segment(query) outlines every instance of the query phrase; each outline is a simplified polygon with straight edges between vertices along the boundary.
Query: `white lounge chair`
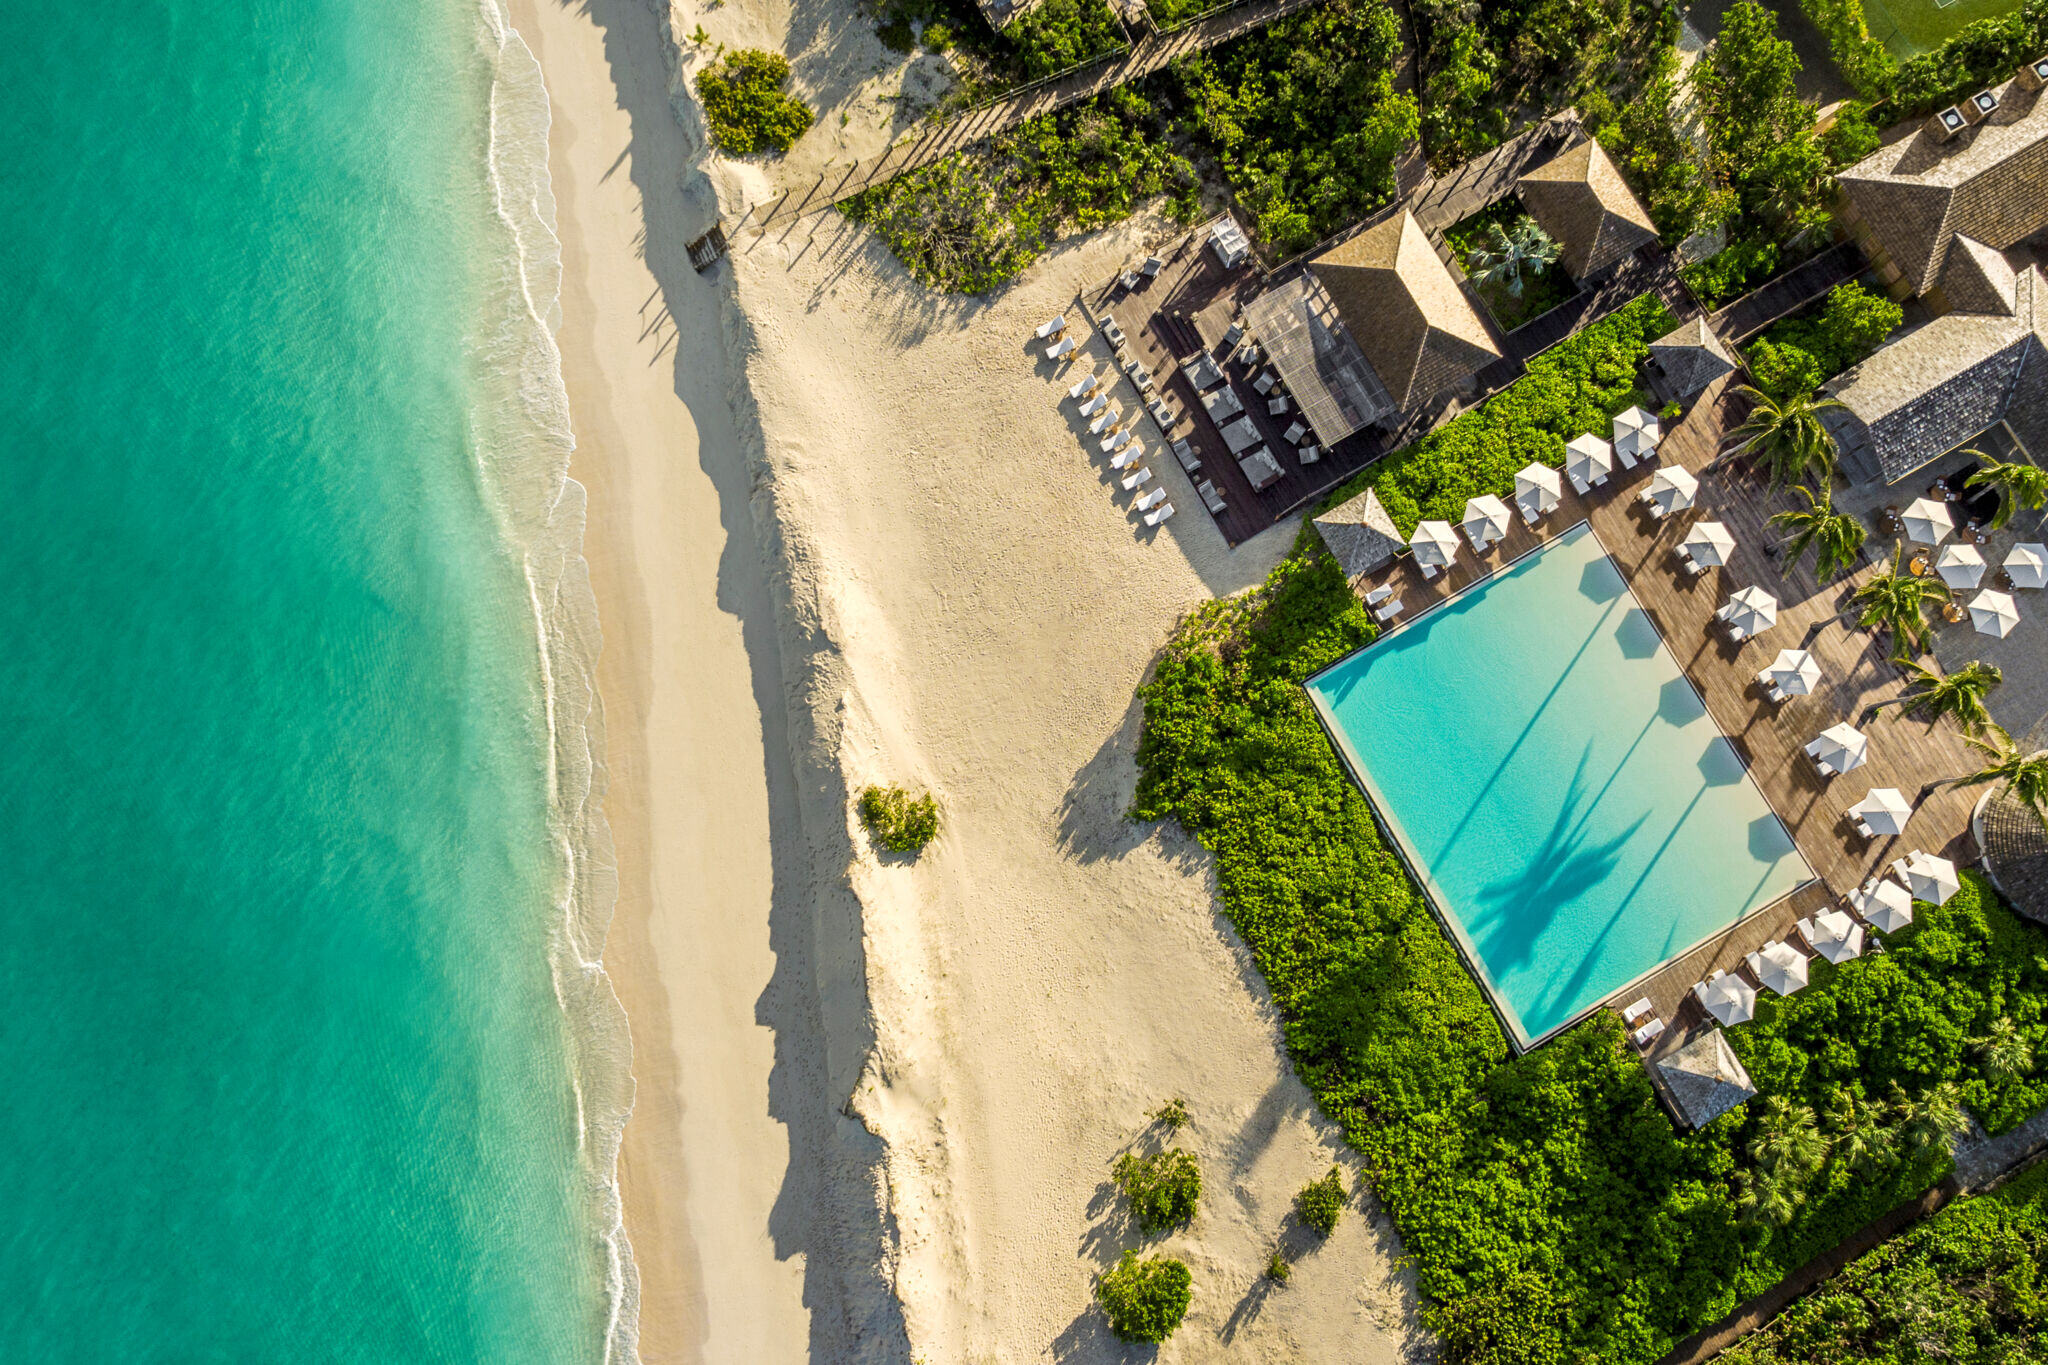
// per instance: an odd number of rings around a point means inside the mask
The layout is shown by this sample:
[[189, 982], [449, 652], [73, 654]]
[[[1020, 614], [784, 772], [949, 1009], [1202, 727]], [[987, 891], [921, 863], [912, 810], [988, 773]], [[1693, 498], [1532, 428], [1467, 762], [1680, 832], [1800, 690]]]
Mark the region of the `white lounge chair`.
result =
[[1138, 511], [1146, 511], [1164, 501], [1168, 495], [1166, 490], [1162, 486], [1154, 488], [1137, 499], [1134, 505]]
[[1047, 360], [1059, 360], [1077, 349], [1077, 344], [1071, 336], [1062, 338], [1049, 346], [1045, 353]]
[[1653, 1019], [1630, 1035], [1638, 1049], [1645, 1049], [1665, 1031], [1665, 1024], [1659, 1019]]
[[1132, 434], [1127, 430], [1115, 430], [1100, 442], [1100, 448], [1104, 454], [1113, 454], [1121, 450], [1132, 442]]
[[1376, 606], [1385, 601], [1392, 596], [1394, 589], [1390, 584], [1372, 590], [1367, 593], [1364, 600], [1368, 606]]
[[1126, 469], [1138, 462], [1144, 455], [1143, 447], [1135, 443], [1129, 443], [1126, 447], [1116, 452], [1111, 461], [1112, 467], [1119, 470]]
[[1068, 389], [1068, 396], [1078, 402], [1092, 398], [1098, 393], [1099, 381], [1098, 376], [1091, 372]]
[[1270, 371], [1263, 371], [1253, 382], [1253, 388], [1262, 395], [1270, 394], [1278, 382], [1277, 377]]
[[1064, 335], [1067, 327], [1067, 321], [1064, 315], [1060, 315], [1041, 325], [1036, 331], [1037, 337], [1042, 340], [1050, 338], [1056, 338]]
[[1119, 277], [1119, 282], [1126, 291], [1135, 289], [1139, 282], [1139, 276], [1137, 272], [1132, 270], [1124, 270]]
[[1146, 513], [1144, 518], [1147, 525], [1156, 527], [1172, 517], [1175, 510], [1173, 504], [1166, 502]]
[[1426, 580], [1432, 580], [1439, 571], [1439, 566], [1431, 563], [1422, 563], [1417, 565], [1422, 576]]
[[1212, 514], [1219, 514], [1225, 510], [1227, 504], [1210, 480], [1204, 479], [1196, 485], [1197, 491]]
[[1176, 438], [1171, 443], [1171, 447], [1177, 459], [1184, 469], [1191, 473], [1201, 468], [1201, 461], [1198, 454], [1188, 440]]
[[1088, 429], [1091, 434], [1100, 434], [1120, 423], [1122, 414], [1119, 406], [1112, 404], [1095, 416], [1094, 420], [1090, 422]]
[[1107, 392], [1097, 392], [1094, 396], [1080, 405], [1080, 413], [1084, 416], [1091, 416], [1108, 406], [1110, 400]]
[[1575, 474], [1568, 474], [1569, 479], [1576, 493], [1584, 497], [1589, 491], [1589, 485]]
[[1399, 614], [1403, 608], [1402, 599], [1396, 598], [1381, 607], [1374, 609], [1373, 614], [1376, 619], [1383, 623], [1388, 621]]
[[1141, 273], [1148, 278], [1157, 277], [1164, 264], [1163, 259], [1155, 255], [1149, 255], [1141, 267]]
[[1631, 1027], [1637, 1026], [1642, 1020], [1654, 1012], [1653, 1002], [1646, 996], [1639, 999], [1625, 1008], [1622, 1013], [1625, 1024]]
[[1153, 476], [1148, 466], [1138, 465], [1127, 474], [1122, 481], [1123, 488], [1127, 491], [1134, 490], [1143, 484], [1151, 480]]
[[1851, 815], [1851, 819], [1854, 827], [1863, 838], [1870, 839], [1877, 838], [1875, 829], [1861, 816]]
[[1111, 316], [1105, 315], [1102, 320], [1102, 330], [1104, 334], [1111, 342], [1113, 346], [1121, 347], [1126, 344], [1127, 338], [1120, 326]]

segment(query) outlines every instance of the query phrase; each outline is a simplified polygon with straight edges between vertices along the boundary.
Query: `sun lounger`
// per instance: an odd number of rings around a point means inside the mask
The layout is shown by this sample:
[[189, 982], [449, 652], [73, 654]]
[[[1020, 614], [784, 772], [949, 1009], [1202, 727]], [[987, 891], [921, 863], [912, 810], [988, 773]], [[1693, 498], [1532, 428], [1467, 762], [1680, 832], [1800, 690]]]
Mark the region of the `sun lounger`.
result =
[[1099, 392], [1083, 403], [1080, 408], [1081, 416], [1092, 416], [1109, 405], [1109, 395], [1105, 392]]
[[1139, 282], [1139, 276], [1137, 272], [1130, 270], [1124, 270], [1119, 277], [1119, 282], [1126, 291], [1135, 289]]
[[1388, 622], [1402, 611], [1403, 605], [1401, 599], [1396, 598], [1381, 607], [1374, 609], [1373, 614], [1376, 619], [1383, 623]]
[[1529, 504], [1517, 504], [1524, 523], [1530, 526], [1536, 526], [1544, 514], [1539, 504], [1531, 503]]
[[1064, 335], [1067, 325], [1064, 315], [1060, 315], [1041, 325], [1036, 331], [1036, 336], [1040, 339], [1056, 338]]
[[1045, 354], [1048, 360], [1059, 360], [1077, 349], [1075, 339], [1069, 336], [1060, 339], [1048, 347]]
[[1177, 415], [1171, 407], [1165, 403], [1164, 398], [1156, 395], [1147, 400], [1146, 408], [1161, 428], [1163, 434], [1177, 422]]
[[1316, 463], [1321, 457], [1321, 448], [1317, 445], [1311, 444], [1300, 447], [1297, 451], [1299, 462], [1304, 465]]
[[1588, 493], [1590, 486], [1575, 474], [1568, 474], [1569, 479], [1576, 493], [1582, 496]]
[[1692, 577], [1696, 578], [1705, 574], [1712, 566], [1700, 561], [1688, 559], [1685, 565], [1685, 571]]
[[1121, 420], [1121, 408], [1111, 403], [1105, 410], [1099, 412], [1090, 423], [1088, 429], [1091, 434], [1100, 434]]
[[1766, 688], [1766, 697], [1775, 704], [1783, 704], [1788, 698], [1788, 694], [1779, 686], [1772, 684]]
[[1704, 1005], [1707, 991], [1711, 984], [1726, 974], [1724, 970], [1716, 969], [1692, 988], [1693, 995]]
[[1873, 839], [1877, 836], [1874, 829], [1862, 816], [1851, 816], [1854, 827], [1864, 839]]
[[1149, 255], [1140, 269], [1142, 274], [1148, 278], [1155, 278], [1163, 267], [1164, 263], [1163, 259], [1155, 255]]
[[1173, 504], [1166, 502], [1146, 514], [1144, 519], [1147, 525], [1156, 527], [1172, 517], [1175, 510]]
[[1222, 337], [1221, 344], [1225, 349], [1235, 347], [1244, 335], [1243, 323], [1234, 321], [1230, 325]]
[[1204, 479], [1197, 484], [1197, 491], [1212, 514], [1219, 514], [1225, 510], [1227, 504], [1210, 480]]
[[1133, 442], [1116, 452], [1111, 460], [1112, 468], [1120, 470], [1125, 469], [1138, 462], [1145, 453], [1141, 446]]
[[1139, 465], [1130, 471], [1122, 481], [1123, 488], [1127, 491], [1133, 490], [1152, 479], [1152, 473], [1149, 468], [1143, 465]]
[[1394, 589], [1391, 585], [1384, 585], [1368, 592], [1364, 600], [1368, 606], [1377, 606], [1393, 595]]
[[1740, 643], [1748, 637], [1748, 632], [1740, 626], [1729, 626], [1727, 633], [1732, 642]]
[[1439, 571], [1439, 565], [1423, 563], [1417, 566], [1424, 580], [1432, 580]]
[[1126, 430], [1117, 430], [1104, 438], [1100, 444], [1101, 451], [1106, 454], [1113, 454], [1121, 450], [1126, 446], [1132, 443], [1132, 437], [1130, 432]]
[[1185, 470], [1191, 473], [1201, 468], [1201, 460], [1191, 443], [1185, 439], [1174, 439], [1171, 443], [1171, 447], [1177, 459]]
[[1283, 396], [1277, 396], [1270, 399], [1267, 404], [1269, 415], [1276, 416], [1286, 413], [1289, 409], [1289, 400]]
[[1091, 372], [1075, 383], [1068, 391], [1068, 397], [1078, 402], [1086, 400], [1095, 396], [1099, 386], [1098, 376]]
[[1260, 351], [1256, 343], [1248, 340], [1239, 349], [1236, 354], [1237, 361], [1248, 366], [1257, 363], [1260, 357]]
[[1162, 487], [1156, 487], [1136, 500], [1134, 507], [1141, 512], [1148, 510], [1164, 501], [1167, 496], [1167, 491]]
[[1625, 1024], [1634, 1027], [1654, 1012], [1654, 1007], [1649, 997], [1643, 997], [1626, 1007], [1622, 1013]]
[[1630, 1035], [1638, 1049], [1645, 1049], [1666, 1030], [1662, 1020], [1653, 1019]]

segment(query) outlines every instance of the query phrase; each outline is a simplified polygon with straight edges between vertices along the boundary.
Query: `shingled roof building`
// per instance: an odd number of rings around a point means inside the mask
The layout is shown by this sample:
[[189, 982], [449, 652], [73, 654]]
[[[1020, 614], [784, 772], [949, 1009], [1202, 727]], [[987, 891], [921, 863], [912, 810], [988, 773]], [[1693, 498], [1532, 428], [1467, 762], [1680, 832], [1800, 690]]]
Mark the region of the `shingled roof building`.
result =
[[1994, 792], [1985, 799], [1976, 814], [1975, 829], [1990, 877], [2007, 900], [2022, 914], [2048, 925], [2048, 831], [2039, 815], [2010, 793]]
[[1725, 343], [1715, 334], [1704, 316], [1697, 316], [1649, 344], [1648, 364], [1652, 386], [1660, 397], [1668, 401], [1683, 400], [1701, 392], [1716, 379], [1734, 372], [1737, 366]]
[[1600, 144], [1588, 138], [1520, 177], [1515, 189], [1530, 216], [1560, 245], [1562, 262], [1573, 278], [1585, 282], [1617, 267], [1641, 247], [1656, 241], [1658, 235], [1647, 213]]
[[1746, 1070], [1734, 1055], [1721, 1029], [1708, 1029], [1655, 1064], [1655, 1072], [1676, 1114], [1688, 1128], [1699, 1129], [1757, 1094]]
[[1403, 410], [1427, 403], [1450, 392], [1466, 390], [1478, 371], [1502, 355], [1486, 323], [1438, 255], [1412, 213], [1405, 208], [1337, 245], [1309, 263], [1393, 404]]
[[1391, 561], [1406, 544], [1373, 489], [1368, 490], [1314, 518], [1315, 527], [1349, 579], [1375, 570]]

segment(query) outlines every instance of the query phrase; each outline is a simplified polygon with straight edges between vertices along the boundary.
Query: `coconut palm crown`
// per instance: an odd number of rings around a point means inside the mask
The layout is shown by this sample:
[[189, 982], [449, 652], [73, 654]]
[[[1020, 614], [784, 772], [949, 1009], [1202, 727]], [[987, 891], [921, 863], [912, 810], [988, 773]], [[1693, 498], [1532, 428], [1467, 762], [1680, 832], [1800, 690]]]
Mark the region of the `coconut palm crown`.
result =
[[1865, 541], [1865, 527], [1852, 516], [1835, 511], [1827, 492], [1818, 497], [1805, 484], [1797, 484], [1794, 489], [1805, 501], [1804, 507], [1776, 513], [1769, 519], [1773, 525], [1790, 533], [1786, 548], [1789, 564], [1795, 566], [1810, 548], [1816, 550], [1816, 573], [1821, 582], [1825, 583], [1853, 564]]
[[1835, 439], [1821, 418], [1822, 412], [1843, 406], [1838, 400], [1809, 392], [1778, 399], [1746, 384], [1736, 389], [1754, 403], [1748, 418], [1728, 435], [1737, 443], [1729, 453], [1751, 452], [1776, 484], [1788, 485], [1810, 478], [1825, 484], [1834, 474], [1838, 450]]
[[1954, 780], [1958, 787], [1998, 783], [2003, 794], [2011, 796], [2029, 808], [2044, 824], [2048, 824], [2048, 750], [2029, 752], [2021, 748], [2004, 728], [1991, 723], [1983, 736], [1969, 736], [1967, 741], [1990, 759], [1987, 766], [1972, 774]]
[[2002, 672], [1996, 666], [1974, 660], [1950, 674], [1916, 662], [1908, 665], [1914, 677], [1903, 694], [1877, 705], [1897, 704], [1932, 721], [1946, 715], [1953, 716], [1966, 732], [1978, 732], [1992, 723], [1984, 701], [1991, 690], [2003, 682]]
[[1892, 630], [1894, 639], [1893, 658], [1903, 661], [1924, 648], [1929, 628], [1926, 611], [1929, 606], [1949, 599], [1949, 590], [1938, 578], [1914, 576], [1901, 568], [1905, 546], [1899, 546], [1890, 569], [1870, 579], [1857, 589], [1851, 602], [1862, 611], [1857, 621], [1865, 628]]
[[1502, 286], [1510, 296], [1520, 299], [1526, 279], [1545, 274], [1559, 259], [1561, 247], [1532, 220], [1523, 219], [1510, 231], [1495, 223], [1491, 225], [1488, 241], [1471, 252], [1475, 281]]
[[1982, 462], [1981, 466], [1966, 479], [1966, 487], [1992, 487], [1999, 494], [1999, 507], [1987, 524], [1994, 529], [2005, 527], [2018, 506], [2037, 511], [2048, 505], [2048, 470], [2030, 463], [1997, 461], [1977, 451], [1967, 451]]

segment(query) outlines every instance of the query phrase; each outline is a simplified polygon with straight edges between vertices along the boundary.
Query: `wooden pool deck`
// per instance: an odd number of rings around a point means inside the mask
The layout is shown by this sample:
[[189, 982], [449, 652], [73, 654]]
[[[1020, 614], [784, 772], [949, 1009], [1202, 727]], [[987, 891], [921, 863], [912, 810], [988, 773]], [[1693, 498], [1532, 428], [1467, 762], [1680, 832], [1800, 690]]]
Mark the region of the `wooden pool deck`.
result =
[[[1969, 815], [1982, 789], [1943, 787], [1919, 803], [1902, 836], [1865, 840], [1856, 833], [1845, 811], [1874, 787], [1895, 787], [1912, 801], [1925, 783], [1977, 770], [1982, 764], [1950, 720], [1930, 726], [1888, 706], [1872, 724], [1861, 722], [1866, 708], [1900, 695], [1907, 675], [1888, 659], [1886, 641], [1838, 619], [1855, 587], [1878, 572], [1891, 547], [1873, 534], [1868, 563], [1822, 588], [1809, 558], [1790, 571], [1765, 551], [1781, 538], [1765, 522], [1794, 501], [1737, 466], [1705, 474], [1732, 416], [1723, 379], [1665, 437], [1657, 459], [1615, 474], [1581, 498], [1566, 481], [1561, 505], [1532, 529], [1517, 516], [1506, 540], [1478, 558], [1463, 541], [1455, 564], [1430, 582], [1408, 558], [1356, 582], [1359, 593], [1391, 584], [1405, 620], [1582, 521], [1588, 521], [1819, 880], [1742, 920], [1623, 991], [1608, 1003], [1616, 1009], [1646, 995], [1668, 1027], [1651, 1052], [1660, 1056], [1712, 1022], [1691, 998], [1690, 987], [1715, 969], [1735, 971], [1749, 950], [1790, 934], [1795, 920], [1828, 905], [1915, 848], [1966, 863], [1977, 857], [1968, 835]], [[1754, 677], [1783, 647], [1810, 649], [1825, 675], [1817, 693], [1774, 704], [1762, 695]], [[1860, 726], [1871, 739], [1868, 763], [1838, 778], [1822, 779], [1802, 749], [1815, 735], [1841, 720]], [[1780, 600], [1776, 625], [1738, 646], [1716, 627], [1712, 616], [1731, 591], [1758, 584]], [[1737, 542], [1730, 564], [1694, 579], [1678, 570], [1673, 552], [1696, 521], [1723, 521]], [[1660, 465], [1681, 465], [1701, 476], [1697, 507], [1657, 522], [1636, 499]]]

